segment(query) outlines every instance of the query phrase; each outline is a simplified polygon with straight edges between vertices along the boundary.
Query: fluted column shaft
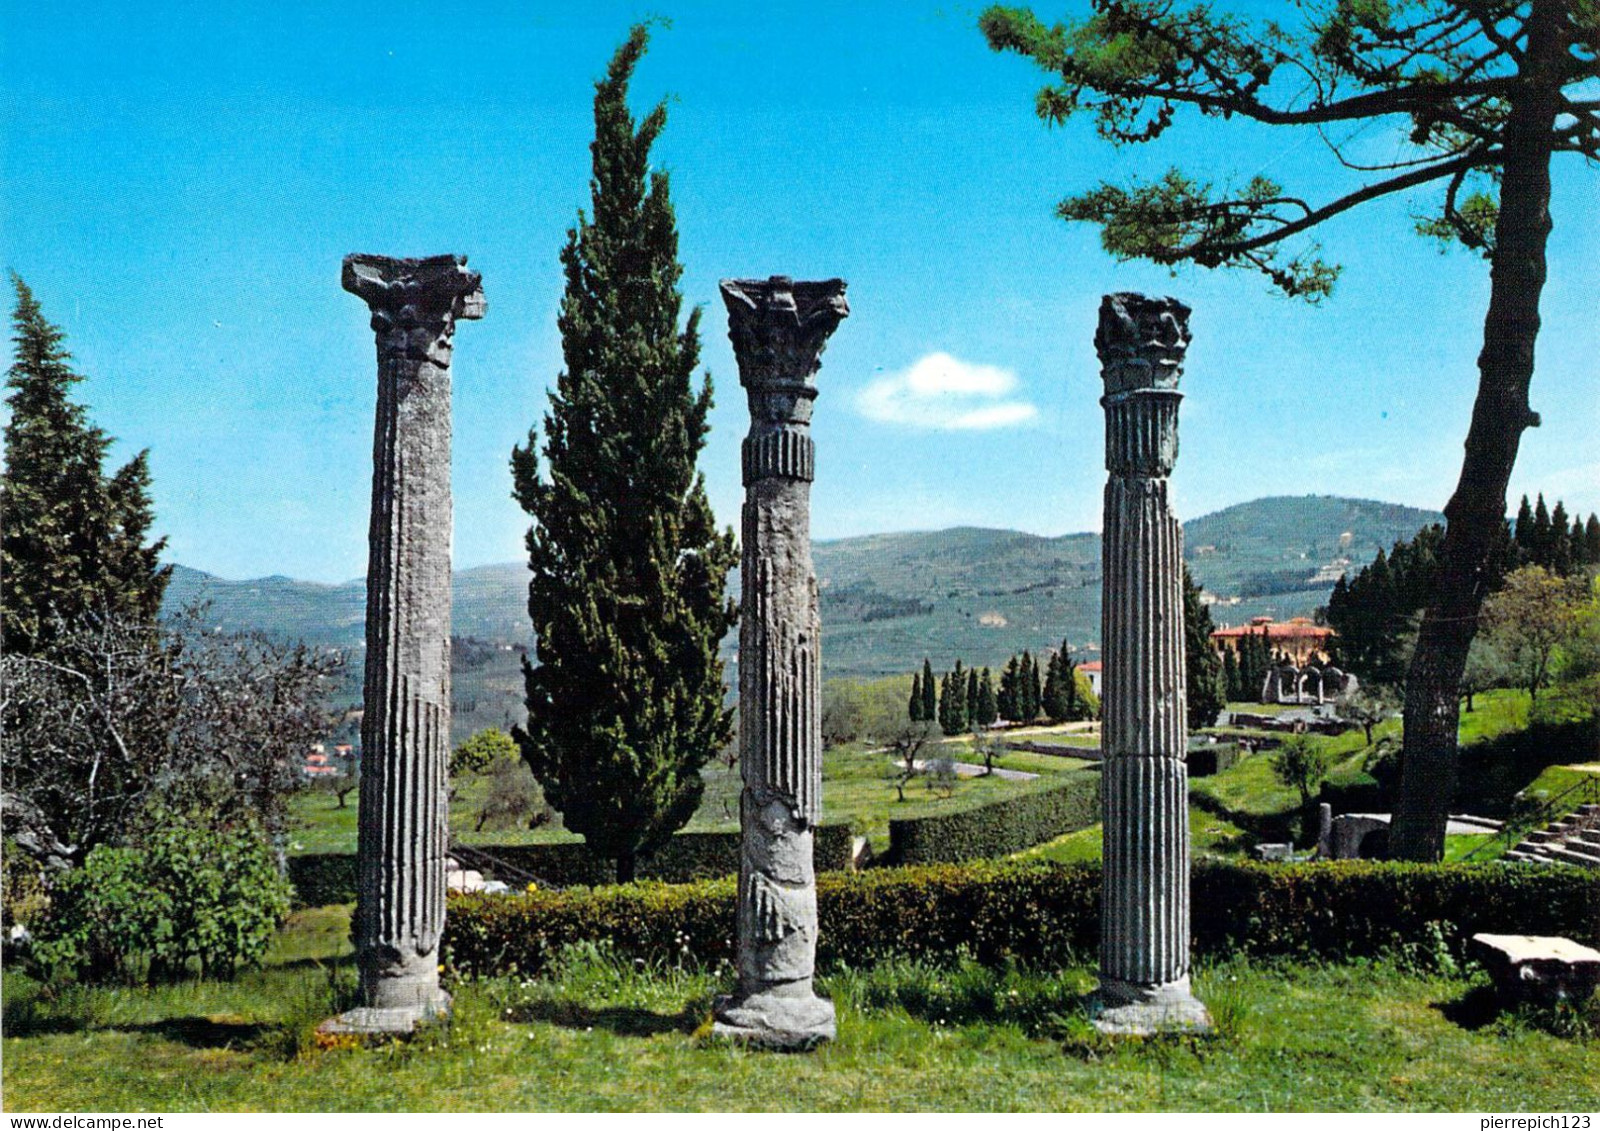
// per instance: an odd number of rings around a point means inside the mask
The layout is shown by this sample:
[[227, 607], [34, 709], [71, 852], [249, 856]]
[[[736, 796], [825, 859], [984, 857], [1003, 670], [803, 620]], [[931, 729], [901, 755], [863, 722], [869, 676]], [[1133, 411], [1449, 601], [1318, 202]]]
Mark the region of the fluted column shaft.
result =
[[480, 275], [465, 268], [465, 257], [442, 256], [419, 260], [353, 255], [344, 261], [343, 286], [369, 303], [377, 344], [378, 384], [367, 584], [366, 645], [358, 850], [358, 900], [354, 930], [364, 1007], [394, 1013], [397, 1029], [449, 1007], [438, 980], [438, 945], [444, 922], [448, 752], [450, 743], [451, 501], [450, 367], [455, 320], [483, 316]]
[[827, 337], [847, 313], [843, 282], [798, 283], [778, 276], [768, 280], [729, 280], [721, 283], [742, 383], [747, 391], [752, 423], [743, 445], [742, 586], [739, 674], [742, 850], [737, 918], [739, 988], [734, 996], [717, 1002], [718, 1031], [785, 1047], [807, 1044], [833, 1036], [833, 1009], [811, 990], [818, 928], [812, 841], [821, 810], [820, 624], [809, 531], [810, 485], [814, 475], [814, 446], [809, 433], [816, 388], [812, 382]]
[[[1104, 298], [1096, 340], [1105, 386], [1107, 484], [1104, 501], [1102, 647], [1105, 665], [1102, 706], [1104, 853], [1104, 888], [1100, 950], [1102, 1003], [1147, 1011], [1125, 1028], [1164, 1028], [1172, 1021], [1191, 1025], [1205, 1014], [1189, 995], [1189, 842], [1185, 754], [1187, 745], [1181, 529], [1168, 501], [1168, 479], [1178, 452], [1178, 383], [1188, 339], [1188, 308], [1175, 300], [1120, 293]], [[1194, 1016], [1166, 1017], [1174, 1008]]]

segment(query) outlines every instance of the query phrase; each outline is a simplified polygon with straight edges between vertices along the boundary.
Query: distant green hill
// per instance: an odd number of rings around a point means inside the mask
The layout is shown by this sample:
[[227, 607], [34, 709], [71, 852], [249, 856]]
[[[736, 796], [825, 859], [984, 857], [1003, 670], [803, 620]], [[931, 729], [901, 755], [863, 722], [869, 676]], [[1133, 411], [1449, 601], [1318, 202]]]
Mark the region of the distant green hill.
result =
[[[1017, 650], [1053, 648], [1066, 636], [1079, 656], [1097, 656], [1100, 609], [1100, 536], [1091, 532], [1048, 538], [1012, 531], [964, 527], [940, 531], [883, 534], [816, 543], [813, 549], [822, 601], [825, 675], [865, 677], [908, 671], [926, 656], [941, 670], [960, 658], [968, 665], [997, 667]], [[1257, 499], [1185, 523], [1186, 554], [1192, 573], [1208, 594], [1219, 626], [1266, 614], [1281, 619], [1314, 613], [1341, 572], [1367, 563], [1376, 551], [1443, 517], [1435, 512], [1367, 500], [1309, 496]], [[166, 597], [170, 608], [201, 598], [211, 600], [210, 622], [349, 650], [354, 678], [345, 692], [359, 699], [359, 669], [364, 628], [364, 582], [322, 585], [276, 577], [232, 582], [178, 566]], [[456, 663], [457, 732], [519, 716], [518, 647], [532, 644], [525, 610], [527, 573], [519, 562], [461, 570], [454, 578], [454, 633], [495, 646], [473, 649]], [[730, 635], [723, 652], [732, 660], [737, 639]]]

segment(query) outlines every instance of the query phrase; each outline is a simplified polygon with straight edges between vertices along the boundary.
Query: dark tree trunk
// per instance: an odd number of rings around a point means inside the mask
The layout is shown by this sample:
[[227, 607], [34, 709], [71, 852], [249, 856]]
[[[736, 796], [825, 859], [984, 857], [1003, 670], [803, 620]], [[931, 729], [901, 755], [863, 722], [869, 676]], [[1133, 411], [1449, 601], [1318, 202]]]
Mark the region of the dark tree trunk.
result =
[[1479, 362], [1480, 378], [1458, 487], [1446, 507], [1447, 528], [1440, 556], [1440, 577], [1433, 601], [1425, 612], [1406, 682], [1402, 774], [1390, 848], [1395, 859], [1436, 861], [1442, 858], [1448, 807], [1454, 796], [1461, 679], [1491, 577], [1495, 551], [1505, 520], [1505, 494], [1523, 430], [1539, 422], [1527, 403], [1540, 320], [1539, 300], [1546, 277], [1546, 242], [1550, 229], [1550, 149], [1566, 49], [1566, 17], [1560, 0], [1533, 0], [1525, 60], [1504, 131], [1504, 158], [1489, 304]]
[[635, 878], [636, 866], [636, 857], [632, 852], [617, 856], [616, 865], [616, 879], [619, 884], [631, 883]]

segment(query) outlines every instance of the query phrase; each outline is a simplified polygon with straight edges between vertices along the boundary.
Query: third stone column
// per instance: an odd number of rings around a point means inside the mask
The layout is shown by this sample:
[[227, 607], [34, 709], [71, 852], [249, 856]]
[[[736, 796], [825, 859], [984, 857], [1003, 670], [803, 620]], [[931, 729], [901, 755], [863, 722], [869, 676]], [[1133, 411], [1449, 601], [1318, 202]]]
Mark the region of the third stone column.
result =
[[1178, 452], [1178, 384], [1189, 339], [1189, 307], [1174, 299], [1119, 293], [1103, 298], [1095, 342], [1105, 387], [1107, 485], [1104, 502], [1102, 647], [1104, 659], [1102, 801], [1104, 824], [1104, 878], [1097, 1027], [1106, 1032], [1133, 1033], [1209, 1029], [1207, 1012], [1189, 989], [1189, 851], [1186, 764], [1186, 687], [1182, 590], [1182, 533], [1168, 500], [1168, 479]]

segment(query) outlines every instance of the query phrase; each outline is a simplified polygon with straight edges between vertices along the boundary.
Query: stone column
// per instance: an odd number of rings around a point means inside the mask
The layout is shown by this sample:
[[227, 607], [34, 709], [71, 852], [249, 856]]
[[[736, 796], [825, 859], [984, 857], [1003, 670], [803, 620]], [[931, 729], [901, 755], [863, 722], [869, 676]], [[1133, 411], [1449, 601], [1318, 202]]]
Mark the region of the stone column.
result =
[[354, 254], [343, 260], [343, 287], [368, 302], [377, 343], [378, 385], [367, 583], [366, 646], [358, 853], [358, 901], [354, 925], [362, 1005], [327, 1024], [332, 1031], [379, 1033], [410, 1032], [416, 1023], [448, 1012], [450, 1000], [438, 983], [438, 945], [444, 922], [448, 752], [450, 743], [451, 469], [450, 365], [456, 319], [480, 319], [486, 310], [478, 272], [467, 270], [465, 257], [446, 255], [418, 260]]
[[739, 669], [742, 846], [737, 918], [739, 983], [736, 994], [716, 1000], [714, 1032], [772, 1047], [801, 1048], [835, 1037], [834, 1005], [812, 992], [818, 918], [812, 845], [821, 805], [820, 636], [817, 587], [810, 550], [809, 501], [815, 450], [809, 434], [816, 374], [825, 342], [848, 311], [844, 281], [798, 282], [775, 276], [768, 280], [724, 280], [720, 287], [729, 312], [730, 333], [753, 423], [743, 444], [742, 593]]
[[1104, 875], [1097, 1027], [1108, 1032], [1144, 1033], [1210, 1027], [1206, 1010], [1189, 992], [1189, 850], [1185, 754], [1187, 739], [1181, 529], [1168, 503], [1168, 478], [1178, 451], [1178, 383], [1189, 336], [1189, 308], [1177, 300], [1124, 293], [1104, 297], [1095, 341], [1105, 386], [1107, 484], [1104, 502], [1102, 645], [1105, 662], [1102, 699]]

